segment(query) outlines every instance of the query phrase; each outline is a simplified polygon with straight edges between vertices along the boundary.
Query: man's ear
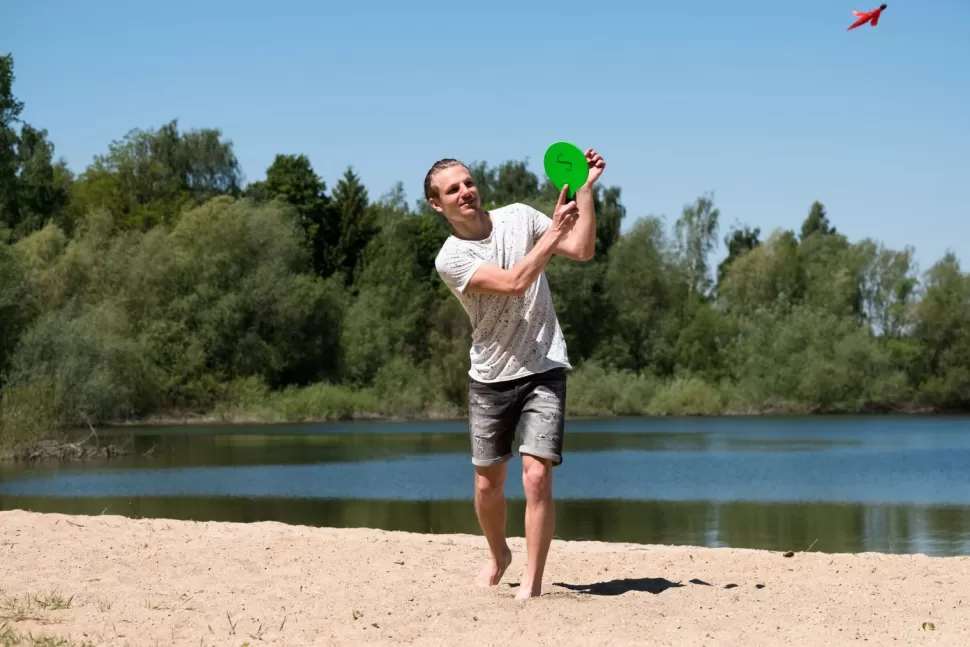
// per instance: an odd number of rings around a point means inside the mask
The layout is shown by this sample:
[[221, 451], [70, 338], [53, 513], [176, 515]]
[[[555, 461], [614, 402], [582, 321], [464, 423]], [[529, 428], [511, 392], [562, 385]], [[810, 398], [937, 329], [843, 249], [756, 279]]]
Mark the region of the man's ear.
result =
[[439, 200], [431, 197], [428, 201], [432, 208], [439, 213], [443, 213], [443, 208]]

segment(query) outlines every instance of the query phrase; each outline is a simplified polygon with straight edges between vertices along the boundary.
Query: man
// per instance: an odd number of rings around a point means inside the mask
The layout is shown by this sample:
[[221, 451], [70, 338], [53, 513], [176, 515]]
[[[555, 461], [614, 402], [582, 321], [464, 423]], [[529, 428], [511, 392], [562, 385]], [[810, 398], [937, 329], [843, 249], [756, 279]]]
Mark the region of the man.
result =
[[555, 511], [552, 495], [552, 468], [562, 462], [567, 370], [571, 367], [543, 268], [554, 254], [582, 262], [592, 258], [596, 243], [593, 185], [606, 167], [602, 157], [590, 148], [585, 154], [589, 167], [588, 181], [577, 190], [575, 200], [566, 202], [567, 186], [561, 191], [552, 219], [527, 205], [516, 203], [489, 212], [482, 209], [478, 191], [468, 167], [455, 159], [438, 160], [426, 174], [424, 189], [429, 204], [449, 221], [452, 231], [436, 258], [437, 272], [468, 313], [473, 329], [470, 352], [469, 423], [475, 479], [475, 509], [492, 556], [475, 581], [481, 587], [498, 585], [512, 558], [505, 536], [506, 514], [504, 484], [515, 432], [520, 431], [526, 513], [527, 571], [515, 598], [526, 599], [540, 595], [544, 568], [555, 525]]

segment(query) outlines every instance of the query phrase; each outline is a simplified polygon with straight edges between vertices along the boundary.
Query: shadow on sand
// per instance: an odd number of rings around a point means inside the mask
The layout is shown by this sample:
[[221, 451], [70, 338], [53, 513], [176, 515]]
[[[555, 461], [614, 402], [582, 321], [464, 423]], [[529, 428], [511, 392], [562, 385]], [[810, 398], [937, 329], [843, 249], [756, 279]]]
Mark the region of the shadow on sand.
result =
[[611, 596], [622, 595], [629, 592], [645, 592], [653, 594], [659, 594], [671, 588], [679, 588], [685, 586], [678, 582], [673, 582], [664, 578], [627, 578], [581, 585], [556, 582], [554, 586], [585, 594], [601, 596]]

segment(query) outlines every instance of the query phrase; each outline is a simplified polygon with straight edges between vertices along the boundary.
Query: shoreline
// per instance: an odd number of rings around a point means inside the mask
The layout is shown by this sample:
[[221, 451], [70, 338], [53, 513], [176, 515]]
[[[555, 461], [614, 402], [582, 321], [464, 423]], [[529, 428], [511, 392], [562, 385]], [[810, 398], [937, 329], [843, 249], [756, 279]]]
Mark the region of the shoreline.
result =
[[0, 512], [0, 625], [16, 636], [47, 636], [70, 640], [74, 645], [206, 645], [227, 644], [322, 645], [401, 644], [428, 645], [479, 644], [548, 645], [688, 645], [927, 644], [970, 644], [970, 557], [935, 557], [873, 553], [839, 554], [553, 540], [541, 597], [522, 603], [513, 599], [525, 566], [525, 543], [520, 537], [509, 540], [514, 560], [501, 586], [478, 590], [471, 582], [487, 555], [483, 538], [475, 535], [436, 535], [366, 529], [319, 528], [270, 522], [232, 523], [23, 512]]
[[[379, 422], [464, 421], [467, 417], [434, 412], [412, 416], [390, 416], [374, 413], [362, 413], [338, 417], [310, 416], [293, 419], [272, 419], [252, 413], [233, 415], [211, 413], [185, 413], [153, 414], [145, 417], [110, 421], [100, 424], [101, 430], [110, 432], [133, 428], [197, 426], [202, 427], [258, 425], [286, 425], [368, 421]], [[60, 431], [40, 440], [30, 441], [17, 446], [0, 447], [0, 462], [19, 462], [32, 463], [47, 460], [76, 461], [127, 455], [132, 452], [116, 445], [89, 446], [90, 437], [80, 442], [67, 440], [68, 433], [82, 433], [86, 428], [94, 431], [94, 427], [78, 427]], [[727, 418], [804, 417], [953, 417], [969, 416], [970, 412], [952, 412], [929, 408], [901, 408], [891, 410], [825, 411], [806, 409], [771, 409], [740, 411], [728, 411], [715, 414], [651, 415], [569, 415], [570, 420], [585, 420], [627, 418], [669, 419], [686, 417], [704, 419], [723, 417]]]
[[[384, 421], [388, 422], [453, 421], [466, 420], [468, 416], [432, 411], [416, 415], [391, 416], [375, 412], [362, 412], [344, 416], [307, 416], [288, 419], [274, 419], [251, 412], [238, 414], [202, 413], [160, 413], [138, 418], [110, 421], [103, 424], [103, 428], [111, 428], [194, 425], [299, 424], [363, 421]], [[784, 417], [807, 416], [831, 417], [838, 416], [854, 417], [869, 416], [970, 416], [970, 411], [951, 411], [930, 407], [866, 408], [855, 410], [827, 410], [810, 407], [800, 408], [790, 407], [737, 410], [729, 409], [714, 413], [695, 413], [651, 415], [645, 414], [595, 414], [587, 412], [567, 412], [567, 419], [638, 418], [664, 419], [686, 417], [696, 418], [739, 417]]]

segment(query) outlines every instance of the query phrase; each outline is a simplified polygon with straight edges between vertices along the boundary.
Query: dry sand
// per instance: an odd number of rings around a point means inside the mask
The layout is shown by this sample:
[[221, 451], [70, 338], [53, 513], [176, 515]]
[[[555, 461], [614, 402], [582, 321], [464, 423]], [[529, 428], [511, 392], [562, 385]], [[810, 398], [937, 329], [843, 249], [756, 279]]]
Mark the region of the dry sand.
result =
[[482, 591], [471, 584], [486, 555], [481, 537], [428, 535], [360, 529], [310, 528], [267, 522], [240, 524], [44, 514], [0, 511], [0, 644], [59, 644], [27, 641], [27, 635], [62, 637], [78, 645], [356, 645], [379, 644], [450, 645], [807, 645], [868, 644], [970, 645], [970, 557], [942, 558], [874, 554], [836, 555], [803, 552], [790, 557], [768, 551], [554, 541], [542, 597], [521, 603], [512, 599], [524, 566], [524, 540], [510, 541], [515, 558], [502, 585]]

